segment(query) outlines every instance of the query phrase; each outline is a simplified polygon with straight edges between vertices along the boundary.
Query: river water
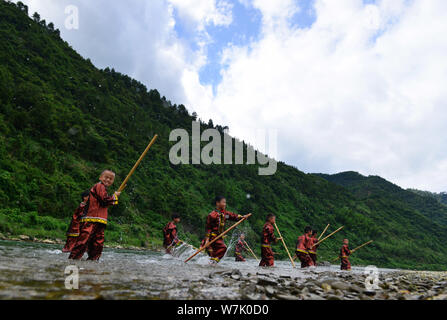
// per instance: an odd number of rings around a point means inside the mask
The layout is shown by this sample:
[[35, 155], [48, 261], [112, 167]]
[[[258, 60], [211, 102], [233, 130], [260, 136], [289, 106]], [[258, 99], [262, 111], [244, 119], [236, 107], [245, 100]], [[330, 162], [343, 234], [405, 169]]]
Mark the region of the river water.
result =
[[[226, 257], [217, 265], [210, 265], [208, 257], [202, 254], [185, 265], [184, 259], [193, 253], [194, 249], [185, 246], [180, 248], [175, 256], [153, 251], [136, 251], [106, 248], [99, 262], [83, 261], [69, 261], [67, 253], [62, 253], [60, 245], [45, 244], [30, 242], [0, 241], [0, 299], [240, 299], [245, 297], [241, 294], [242, 281], [236, 281], [256, 276], [275, 279], [281, 278], [304, 282], [331, 274], [341, 274], [338, 266], [314, 268], [310, 270], [293, 269], [289, 261], [275, 261], [276, 267], [267, 269], [258, 267], [258, 261], [249, 258], [245, 263], [235, 262], [233, 257]], [[66, 289], [66, 277], [73, 274], [66, 270], [67, 266], [76, 266], [79, 273], [79, 289]], [[361, 275], [364, 269], [354, 267], [352, 273]], [[239, 270], [236, 275], [225, 277], [219, 275], [234, 273], [235, 268]], [[382, 273], [390, 271], [381, 269]]]

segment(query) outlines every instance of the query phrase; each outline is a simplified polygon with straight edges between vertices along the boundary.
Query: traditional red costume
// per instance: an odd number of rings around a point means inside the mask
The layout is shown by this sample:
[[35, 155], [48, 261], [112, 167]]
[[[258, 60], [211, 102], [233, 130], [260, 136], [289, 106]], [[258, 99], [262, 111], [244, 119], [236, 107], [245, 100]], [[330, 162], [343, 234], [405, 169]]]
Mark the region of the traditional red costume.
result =
[[107, 190], [103, 183], [99, 182], [91, 188], [89, 197], [88, 210], [85, 216], [81, 218], [80, 234], [75, 246], [72, 250], [69, 258], [78, 260], [82, 258], [82, 257], [86, 250], [88, 254], [88, 260], [98, 260], [102, 252], [104, 244], [104, 232], [107, 222], [108, 213], [107, 210], [109, 206], [118, 204], [118, 197], [115, 195], [108, 195]]
[[240, 262], [244, 262], [246, 261], [242, 254], [243, 252], [248, 250], [243, 242], [239, 239], [235, 246], [235, 261]]
[[274, 266], [274, 254], [271, 245], [272, 242], [276, 242], [276, 238], [274, 234], [274, 230], [273, 226], [270, 222], [266, 222], [264, 225], [262, 234], [261, 245], [261, 260], [259, 264], [259, 266], [267, 267], [271, 267]]
[[349, 259], [351, 252], [348, 246], [349, 245], [344, 244], [340, 250], [341, 266], [341, 270], [346, 270], [350, 271], [351, 269], [351, 265]]
[[318, 245], [314, 247], [312, 246], [318, 242], [318, 240], [316, 237], [312, 237], [311, 239], [310, 237], [311, 243], [311, 245], [308, 252], [309, 252], [309, 255], [312, 260], [314, 266], [318, 265], [317, 264], [317, 250], [319, 245]]
[[82, 214], [83, 216], [85, 205], [86, 207], [86, 203], [82, 202], [80, 204], [73, 214], [71, 222], [67, 232], [67, 240], [65, 245], [63, 249], [61, 250], [64, 252], [71, 252], [76, 243], [80, 233], [80, 221]]
[[[206, 225], [206, 236], [211, 241], [220, 234], [224, 232], [225, 224], [226, 220], [235, 221], [241, 220], [242, 216], [225, 210], [220, 211], [214, 210], [208, 215]], [[227, 248], [222, 238], [221, 238], [208, 247], [208, 253], [213, 261], [218, 262], [223, 258], [226, 252]], [[205, 242], [202, 242], [203, 246]]]
[[170, 254], [172, 249], [176, 244], [180, 243], [177, 234], [177, 228], [174, 222], [170, 221], [163, 229], [164, 237], [164, 241], [163, 245], [166, 250], [166, 253]]
[[315, 265], [314, 264], [309, 254], [309, 251], [313, 245], [313, 241], [310, 237], [305, 234], [299, 237], [298, 237], [296, 253], [297, 256], [301, 262], [301, 268], [304, 268]]

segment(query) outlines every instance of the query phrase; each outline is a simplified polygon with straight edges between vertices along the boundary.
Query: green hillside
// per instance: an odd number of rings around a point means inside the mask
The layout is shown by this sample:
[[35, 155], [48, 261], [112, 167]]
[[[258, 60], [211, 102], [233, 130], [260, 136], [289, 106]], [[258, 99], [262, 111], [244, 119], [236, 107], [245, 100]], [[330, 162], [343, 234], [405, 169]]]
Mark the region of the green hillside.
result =
[[[191, 165], [175, 166], [170, 164], [168, 155], [171, 144], [168, 139], [171, 129], [183, 128], [191, 132], [191, 122], [196, 118], [182, 105], [170, 105], [156, 89], [149, 90], [141, 83], [112, 69], [99, 70], [62, 40], [53, 25], [27, 15], [26, 8], [0, 0], [0, 233], [13, 235], [26, 234], [37, 237], [63, 238], [71, 215], [79, 201], [79, 194], [96, 182], [99, 174], [105, 167], [117, 171], [117, 187], [154, 134], [159, 134], [159, 138], [129, 183], [120, 200], [120, 205], [109, 212], [110, 220], [106, 233], [106, 242], [146, 246], [161, 244], [161, 230], [173, 210], [180, 212], [183, 217], [181, 234], [197, 246], [203, 234], [206, 215], [212, 208], [212, 200], [216, 194], [226, 195], [231, 210], [242, 213], [252, 212], [253, 216], [244, 226], [249, 241], [259, 253], [259, 236], [266, 214], [273, 211], [278, 217], [278, 224], [289, 247], [294, 246], [296, 238], [307, 223], [322, 230], [330, 222], [332, 230], [344, 224], [346, 229], [321, 247], [321, 260], [336, 257], [342, 237], [349, 237], [353, 246], [374, 238], [375, 244], [356, 253], [352, 260], [353, 264], [372, 264], [382, 267], [397, 267], [417, 269], [443, 269], [447, 262], [447, 227], [442, 212], [425, 208], [422, 199], [419, 207], [392, 193], [385, 197], [366, 197], [315, 175], [306, 174], [281, 162], [274, 176], [258, 176], [258, 165]], [[202, 130], [214, 126], [211, 122], [201, 124]], [[279, 258], [287, 258], [283, 250], [278, 246]]]
[[415, 189], [408, 189], [408, 191], [410, 191], [422, 196], [426, 197], [430, 197], [435, 199], [439, 202], [444, 205], [447, 205], [447, 192], [436, 193], [428, 191], [423, 191]]
[[394, 184], [378, 176], [372, 176], [366, 177], [356, 172], [345, 172], [333, 175], [321, 174], [317, 174], [322, 178], [346, 188], [360, 200], [363, 201], [370, 199], [382, 200], [403, 207], [420, 212], [432, 220], [443, 225], [447, 225], [447, 206], [443, 205], [436, 197], [429, 193], [405, 190]]

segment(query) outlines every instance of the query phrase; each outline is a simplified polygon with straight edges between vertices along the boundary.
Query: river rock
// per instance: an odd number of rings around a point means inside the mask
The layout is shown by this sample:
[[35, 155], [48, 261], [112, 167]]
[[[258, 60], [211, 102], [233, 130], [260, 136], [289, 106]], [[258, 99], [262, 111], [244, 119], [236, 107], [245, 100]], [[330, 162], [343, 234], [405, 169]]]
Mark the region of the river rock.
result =
[[321, 287], [325, 292], [330, 292], [332, 289], [331, 285], [327, 283], [323, 283], [322, 282]]
[[269, 285], [273, 286], [277, 286], [277, 282], [276, 281], [266, 277], [259, 277], [257, 283], [262, 286], [266, 286]]
[[275, 297], [280, 300], [298, 300], [300, 299], [296, 296], [285, 294], [277, 294]]
[[349, 289], [350, 289], [350, 291], [357, 293], [362, 293], [366, 290], [365, 289], [359, 286], [354, 284], [355, 285], [351, 285]]
[[329, 295], [325, 297], [327, 298], [325, 299], [330, 300], [342, 300], [342, 296], [333, 295]]
[[324, 300], [326, 299], [320, 296], [315, 294], [309, 293], [310, 294], [306, 295], [306, 299], [311, 300]]
[[332, 281], [331, 287], [335, 289], [338, 289], [344, 291], [348, 290], [352, 287], [348, 284], [343, 282], [337, 281], [333, 282]]
[[372, 290], [364, 290], [363, 293], [365, 295], [370, 296], [374, 296], [378, 293], [376, 291]]
[[26, 241], [30, 240], [30, 237], [26, 235], [19, 235], [19, 239], [23, 241]]
[[232, 273], [231, 278], [235, 280], [240, 280], [241, 276], [237, 274], [233, 274]]
[[269, 286], [266, 286], [265, 288], [265, 292], [268, 296], [272, 296], [275, 295], [276, 291], [273, 287]]

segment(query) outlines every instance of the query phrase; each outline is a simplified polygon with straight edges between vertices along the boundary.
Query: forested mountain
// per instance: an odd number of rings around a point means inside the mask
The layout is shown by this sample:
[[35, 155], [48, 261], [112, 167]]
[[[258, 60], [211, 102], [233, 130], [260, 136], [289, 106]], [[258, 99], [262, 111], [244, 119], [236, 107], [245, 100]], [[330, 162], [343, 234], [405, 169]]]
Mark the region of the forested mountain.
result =
[[413, 190], [406, 190], [378, 176], [372, 176], [366, 177], [356, 172], [345, 172], [332, 175], [320, 174], [316, 174], [329, 181], [339, 185], [347, 189], [356, 196], [359, 200], [376, 199], [394, 203], [399, 206], [406, 207], [413, 210], [418, 211], [432, 220], [441, 224], [447, 225], [447, 206], [443, 205], [434, 194], [428, 192], [424, 192]]
[[442, 204], [447, 205], [447, 192], [442, 192], [438, 193], [426, 191], [423, 191], [415, 189], [408, 189], [408, 191], [410, 191], [420, 195], [426, 197], [426, 196], [431, 197], [435, 199]]
[[[120, 200], [120, 205], [109, 211], [110, 221], [106, 233], [106, 242], [144, 246], [161, 244], [161, 229], [174, 210], [182, 214], [181, 235], [197, 246], [203, 234], [206, 215], [213, 208], [212, 200], [216, 194], [226, 195], [230, 210], [242, 213], [252, 212], [253, 216], [244, 226], [249, 242], [259, 251], [259, 236], [266, 213], [275, 212], [278, 217], [278, 224], [290, 248], [294, 246], [296, 238], [308, 224], [322, 230], [329, 222], [335, 228], [343, 224], [346, 229], [320, 247], [320, 259], [330, 259], [336, 256], [342, 239], [348, 236], [353, 247], [374, 238], [374, 244], [356, 253], [352, 260], [354, 264], [372, 264], [383, 267], [442, 269], [447, 263], [447, 227], [444, 217], [445, 210], [425, 197], [413, 198], [380, 181], [370, 194], [367, 187], [356, 187], [358, 182], [346, 183], [305, 173], [279, 162], [277, 173], [271, 176], [259, 176], [256, 165], [172, 165], [169, 161], [169, 149], [174, 144], [167, 139], [172, 129], [181, 128], [191, 131], [191, 122], [197, 118], [182, 105], [171, 105], [154, 89], [148, 90], [145, 85], [110, 68], [99, 70], [87, 59], [82, 57], [60, 38], [59, 31], [36, 15], [30, 18], [26, 7], [0, 0], [0, 232], [13, 235], [25, 234], [37, 237], [63, 238], [71, 215], [79, 202], [80, 193], [97, 181], [99, 173], [107, 167], [117, 172], [117, 187], [154, 134], [159, 134], [159, 138], [129, 183]], [[214, 126], [211, 122], [201, 123], [202, 130]], [[278, 245], [279, 258], [286, 258], [283, 249]]]

